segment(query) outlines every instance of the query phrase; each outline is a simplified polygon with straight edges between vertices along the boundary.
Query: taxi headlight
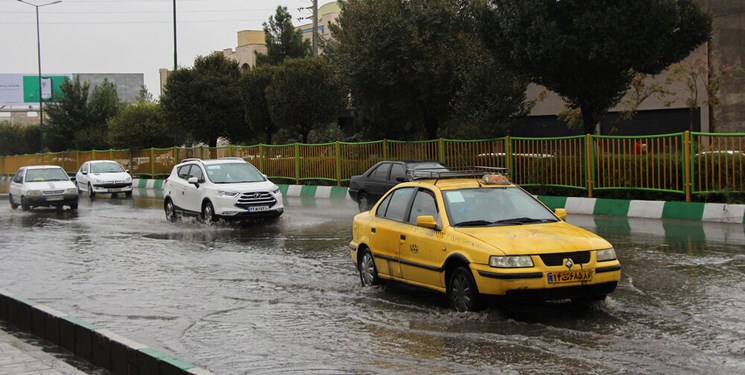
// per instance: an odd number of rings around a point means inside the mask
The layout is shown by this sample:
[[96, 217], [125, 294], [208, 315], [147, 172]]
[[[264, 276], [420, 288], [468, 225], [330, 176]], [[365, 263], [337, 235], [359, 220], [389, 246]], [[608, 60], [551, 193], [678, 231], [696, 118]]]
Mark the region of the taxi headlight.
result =
[[534, 266], [531, 256], [491, 256], [489, 260], [489, 266], [497, 268], [525, 268]]
[[223, 197], [231, 197], [231, 198], [236, 196], [240, 193], [236, 192], [233, 192], [220, 190], [217, 190], [217, 192], [218, 196]]
[[612, 247], [608, 249], [600, 250], [597, 251], [597, 260], [598, 262], [615, 260], [617, 258], [616, 255], [615, 251]]
[[26, 195], [33, 197], [37, 197], [42, 195], [42, 194], [40, 190], [28, 190], [26, 193]]
[[77, 194], [77, 189], [75, 188], [67, 188], [64, 192], [64, 194]]

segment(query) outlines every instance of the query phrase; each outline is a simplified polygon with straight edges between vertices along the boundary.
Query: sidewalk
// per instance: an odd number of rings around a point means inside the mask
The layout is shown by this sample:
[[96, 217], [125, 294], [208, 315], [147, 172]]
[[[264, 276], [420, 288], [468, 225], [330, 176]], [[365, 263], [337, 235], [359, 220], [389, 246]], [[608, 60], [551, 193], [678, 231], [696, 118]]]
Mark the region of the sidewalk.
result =
[[[28, 334], [19, 331], [3, 322], [0, 322], [0, 375], [74, 375], [97, 374], [101, 375], [108, 374], [106, 370], [97, 369], [91, 365], [83, 362], [70, 353], [62, 350], [55, 346]], [[81, 369], [74, 367], [71, 362]]]

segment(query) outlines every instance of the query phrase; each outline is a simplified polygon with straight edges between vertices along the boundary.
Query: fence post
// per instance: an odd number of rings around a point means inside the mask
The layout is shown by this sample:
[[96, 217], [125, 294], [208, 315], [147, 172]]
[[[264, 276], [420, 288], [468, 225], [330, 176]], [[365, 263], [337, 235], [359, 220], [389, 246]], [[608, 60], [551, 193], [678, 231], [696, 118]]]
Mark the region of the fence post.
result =
[[387, 139], [384, 139], [383, 142], [383, 160], [388, 160], [388, 156], [387, 158], [388, 152], [388, 148]]
[[335, 156], [336, 161], [337, 187], [341, 187], [341, 180], [342, 170], [340, 150], [340, 145], [339, 141], [335, 141], [335, 150], [336, 158]]
[[684, 151], [683, 164], [685, 180], [684, 184], [686, 203], [691, 201], [692, 172], [691, 153], [691, 148], [692, 144], [691, 142], [690, 131], [684, 131], [683, 135], [684, 137]]
[[587, 180], [586, 184], [588, 192], [588, 197], [592, 198], [593, 194], [593, 176], [594, 172], [593, 153], [593, 136], [590, 134], [586, 134], [585, 137], [585, 171]]
[[150, 155], [151, 173], [151, 178], [154, 179], [155, 175], [155, 167], [154, 152], [154, 148], [151, 147], [150, 150]]
[[439, 140], [439, 161], [444, 164], [445, 162], [446, 164], [445, 152], [444, 143], [444, 139], [441, 137]]
[[263, 144], [260, 143], [259, 146], [259, 168], [261, 172], [266, 174], [265, 171], [264, 155]]
[[505, 139], [505, 165], [510, 175], [510, 178], [514, 181], [516, 177], [516, 173], [512, 170], [512, 143], [511, 145], [512, 140], [511, 140], [510, 136], [506, 136]]
[[295, 143], [295, 161], [296, 159], [295, 173], [296, 185], [299, 185], [300, 171], [300, 150], [299, 143]]

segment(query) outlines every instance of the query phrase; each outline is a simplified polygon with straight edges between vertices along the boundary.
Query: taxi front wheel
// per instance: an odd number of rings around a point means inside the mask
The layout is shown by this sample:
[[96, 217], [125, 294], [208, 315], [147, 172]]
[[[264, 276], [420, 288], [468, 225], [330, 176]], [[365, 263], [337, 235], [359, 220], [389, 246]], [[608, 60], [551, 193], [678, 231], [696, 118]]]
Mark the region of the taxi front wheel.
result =
[[358, 268], [362, 285], [365, 286], [372, 286], [380, 283], [378, 276], [377, 271], [372, 253], [369, 249], [365, 249], [359, 263]]
[[449, 279], [447, 291], [451, 306], [453, 309], [460, 312], [465, 311], [477, 311], [480, 307], [480, 296], [475, 282], [470, 272], [466, 267], [460, 266], [453, 271]]

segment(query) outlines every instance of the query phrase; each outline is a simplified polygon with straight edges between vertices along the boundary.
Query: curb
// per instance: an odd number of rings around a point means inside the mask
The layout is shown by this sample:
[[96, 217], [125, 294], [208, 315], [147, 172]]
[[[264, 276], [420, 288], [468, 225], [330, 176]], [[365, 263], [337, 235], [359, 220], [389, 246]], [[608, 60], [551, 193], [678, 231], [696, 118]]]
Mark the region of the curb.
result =
[[[712, 203], [692, 202], [631, 200], [596, 198], [541, 196], [537, 198], [551, 209], [565, 208], [568, 214], [581, 214], [603, 216], [658, 219], [673, 219], [708, 222], [732, 223], [745, 224], [745, 204]], [[285, 197], [309, 197], [325, 199], [351, 199], [347, 193], [348, 187], [277, 184]], [[163, 180], [135, 179], [133, 185], [143, 189], [162, 189]]]
[[628, 200], [597, 198], [538, 196], [538, 198], [551, 209], [565, 208], [569, 214], [584, 214], [589, 215], [657, 219], [673, 219], [708, 222], [732, 223], [745, 224], [745, 205], [741, 204], [712, 203], [692, 202]]
[[213, 375], [210, 371], [170, 356], [114, 333], [106, 329], [102, 329], [44, 305], [15, 295], [0, 288], [0, 320], [4, 320], [20, 329], [61, 347], [99, 367], [103, 368], [116, 375], [174, 374]]

